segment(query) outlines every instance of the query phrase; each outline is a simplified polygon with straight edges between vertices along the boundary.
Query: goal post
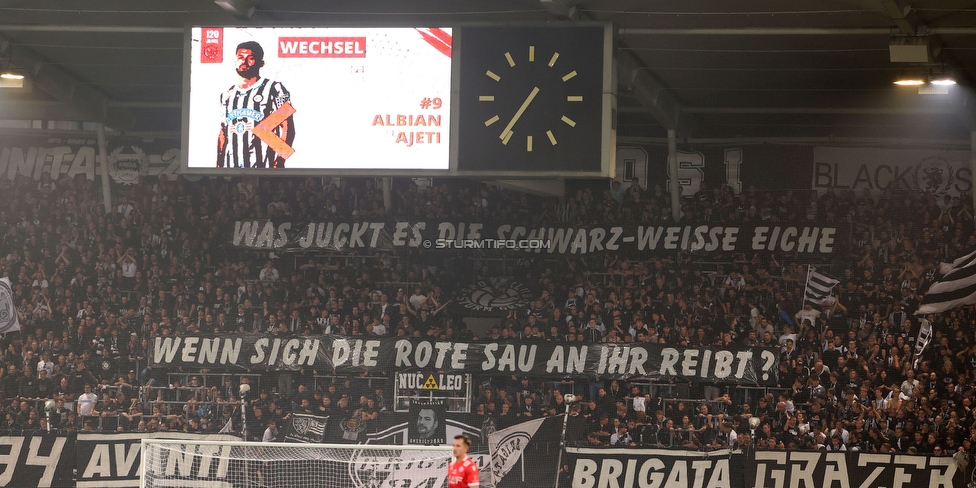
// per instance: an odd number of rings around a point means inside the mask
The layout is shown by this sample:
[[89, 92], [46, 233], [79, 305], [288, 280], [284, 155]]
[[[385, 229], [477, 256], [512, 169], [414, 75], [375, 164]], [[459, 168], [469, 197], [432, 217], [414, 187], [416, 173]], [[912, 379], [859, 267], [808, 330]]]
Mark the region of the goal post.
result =
[[144, 488], [235, 488], [239, 487], [302, 488], [324, 487], [337, 488], [442, 488], [446, 485], [448, 467], [453, 458], [451, 446], [416, 446], [353, 444], [266, 443], [235, 441], [198, 441], [183, 439], [141, 439], [140, 486]]

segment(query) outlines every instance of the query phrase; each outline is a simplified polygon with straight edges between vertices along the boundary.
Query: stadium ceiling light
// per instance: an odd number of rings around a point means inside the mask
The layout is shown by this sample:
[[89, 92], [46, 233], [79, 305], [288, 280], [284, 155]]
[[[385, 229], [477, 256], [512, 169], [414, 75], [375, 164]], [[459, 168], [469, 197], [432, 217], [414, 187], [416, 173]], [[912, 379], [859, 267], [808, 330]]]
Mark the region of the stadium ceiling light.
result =
[[926, 81], [920, 77], [902, 77], [893, 82], [895, 85], [904, 86], [914, 86], [923, 85]]
[[8, 69], [10, 68], [0, 70], [0, 88], [23, 88], [25, 83], [25, 75], [23, 71], [16, 69]]
[[944, 86], [955, 85], [956, 83], [955, 79], [951, 76], [947, 74], [943, 74], [939, 75], [931, 77], [930, 83], [934, 85], [942, 85]]

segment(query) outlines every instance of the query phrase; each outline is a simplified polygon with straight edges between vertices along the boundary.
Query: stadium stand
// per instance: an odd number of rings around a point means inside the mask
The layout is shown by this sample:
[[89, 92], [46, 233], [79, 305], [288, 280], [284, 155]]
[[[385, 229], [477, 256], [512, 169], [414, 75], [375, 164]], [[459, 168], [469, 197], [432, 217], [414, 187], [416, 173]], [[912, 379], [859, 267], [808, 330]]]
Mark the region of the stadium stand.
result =
[[[11, 276], [23, 332], [3, 337], [0, 376], [5, 417], [0, 432], [46, 429], [43, 402], [53, 398], [52, 428], [67, 431], [239, 432], [238, 383], [258, 385], [260, 393], [249, 405], [252, 438], [266, 437], [264, 426], [293, 412], [330, 414], [345, 410], [370, 418], [391, 408], [389, 390], [355, 388], [347, 379], [318, 376], [315, 372], [247, 374], [165, 373], [147, 368], [149, 337], [197, 332], [266, 332], [477, 338], [451, 306], [452, 290], [471, 277], [503, 273], [518, 274], [536, 293], [530, 306], [498, 321], [482, 338], [534, 341], [655, 342], [693, 346], [717, 345], [780, 346], [780, 387], [723, 389], [641, 381], [595, 383], [501, 379], [481, 382], [471, 411], [494, 417], [500, 426], [563, 412], [563, 394], [572, 391], [582, 396], [569, 437], [577, 445], [635, 445], [707, 450], [754, 443], [762, 447], [936, 454], [963, 449], [976, 454], [976, 409], [972, 403], [976, 369], [972, 306], [924, 318], [937, 327], [932, 346], [915, 362], [913, 347], [921, 322], [913, 314], [940, 261], [976, 244], [969, 196], [940, 202], [922, 192], [890, 191], [880, 195], [746, 189], [736, 196], [727, 188], [706, 189], [682, 199], [684, 219], [700, 223], [716, 216], [731, 222], [848, 222], [853, 226], [850, 258], [822, 268], [843, 279], [839, 292], [819, 307], [802, 306], [805, 266], [786, 254], [719, 255], [704, 263], [682, 253], [640, 261], [605, 253], [572, 262], [533, 257], [501, 264], [477, 259], [465, 264], [447, 254], [439, 262], [415, 252], [353, 256], [337, 253], [310, 260], [228, 248], [223, 230], [235, 219], [352, 219], [384, 216], [383, 201], [374, 180], [365, 178], [211, 179], [200, 182], [149, 178], [116, 194], [115, 212], [105, 216], [91, 180], [0, 181], [7, 205], [0, 211], [0, 276]], [[602, 221], [651, 222], [667, 220], [669, 199], [665, 190], [582, 188], [564, 199], [536, 197], [460, 180], [419, 190], [410, 180], [396, 180], [397, 219], [438, 218], [586, 224]], [[752, 440], [745, 420], [754, 414], [763, 420]]]

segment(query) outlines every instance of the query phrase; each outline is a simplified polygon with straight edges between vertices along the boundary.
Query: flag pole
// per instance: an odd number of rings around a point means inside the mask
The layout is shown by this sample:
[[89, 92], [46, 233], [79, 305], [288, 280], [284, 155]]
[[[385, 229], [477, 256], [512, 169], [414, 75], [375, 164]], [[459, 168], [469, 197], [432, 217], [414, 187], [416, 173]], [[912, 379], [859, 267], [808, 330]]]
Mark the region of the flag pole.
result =
[[808, 270], [805, 282], [803, 294], [803, 301], [800, 307], [808, 301], [807, 299], [806, 292], [809, 287], [810, 280], [813, 270], [813, 266], [808, 264]]
[[[559, 488], [559, 479], [562, 467], [562, 458], [563, 452], [566, 448], [566, 435], [569, 415], [571, 406], [569, 402], [565, 402], [565, 410], [560, 441], [560, 446], [557, 459], [557, 469], [556, 478], [554, 484], [554, 488]], [[523, 485], [524, 483], [524, 471], [523, 473]], [[524, 457], [523, 455], [522, 462], [524, 463]]]

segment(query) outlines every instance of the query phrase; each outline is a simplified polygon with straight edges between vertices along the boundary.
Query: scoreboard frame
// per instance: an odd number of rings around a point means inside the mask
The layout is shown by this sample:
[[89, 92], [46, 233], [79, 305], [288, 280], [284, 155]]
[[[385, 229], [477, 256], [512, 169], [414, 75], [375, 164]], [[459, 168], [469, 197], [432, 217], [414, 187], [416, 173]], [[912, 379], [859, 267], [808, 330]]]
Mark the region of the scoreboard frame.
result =
[[[438, 23], [441, 27], [452, 29], [452, 46], [449, 114], [450, 120], [446, 136], [448, 145], [449, 169], [290, 168], [246, 168], [190, 167], [188, 159], [190, 100], [191, 60], [195, 54], [192, 39], [193, 30], [206, 27], [233, 28], [301, 28], [316, 29], [339, 28], [416, 28], [418, 23], [378, 23], [367, 27], [361, 24], [339, 23], [317, 26], [286, 24], [263, 24], [259, 26], [242, 24], [186, 25], [184, 37], [184, 46], [181, 127], [181, 172], [186, 175], [235, 177], [246, 176], [299, 176], [428, 177], [465, 177], [481, 179], [505, 178], [511, 179], [596, 178], [610, 177], [614, 175], [616, 143], [616, 77], [614, 71], [615, 28], [611, 23], [594, 21], [560, 25], [536, 22], [514, 23]], [[603, 27], [603, 57], [601, 69], [600, 140], [600, 162], [598, 171], [534, 170], [458, 170], [460, 116], [464, 116], [461, 110], [461, 63], [465, 63], [464, 32], [470, 27], [506, 29], [504, 28], [569, 29], [576, 27]]]

